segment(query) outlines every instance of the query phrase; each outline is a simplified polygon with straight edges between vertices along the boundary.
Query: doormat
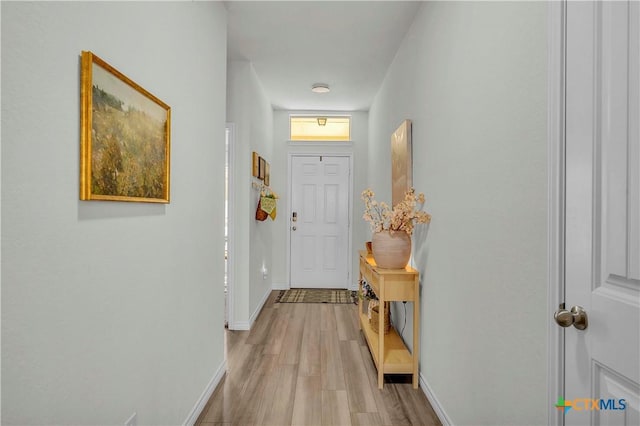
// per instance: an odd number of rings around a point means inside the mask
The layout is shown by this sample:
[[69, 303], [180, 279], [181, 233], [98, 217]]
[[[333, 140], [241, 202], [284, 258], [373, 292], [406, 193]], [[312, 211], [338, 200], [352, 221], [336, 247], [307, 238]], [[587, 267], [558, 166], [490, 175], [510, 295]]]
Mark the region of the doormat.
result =
[[276, 303], [317, 303], [340, 304], [351, 304], [356, 303], [357, 300], [355, 291], [340, 289], [292, 289], [288, 290], [282, 290], [278, 296], [277, 295]]

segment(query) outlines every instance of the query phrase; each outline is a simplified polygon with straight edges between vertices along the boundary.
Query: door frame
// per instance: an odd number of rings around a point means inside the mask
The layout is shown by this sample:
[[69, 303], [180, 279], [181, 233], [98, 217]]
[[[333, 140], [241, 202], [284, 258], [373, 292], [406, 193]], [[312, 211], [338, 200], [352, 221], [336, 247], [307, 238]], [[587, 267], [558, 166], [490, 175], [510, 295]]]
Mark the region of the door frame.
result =
[[[353, 162], [353, 152], [289, 152], [287, 160], [287, 208], [286, 212], [287, 218], [287, 237], [286, 241], [287, 245], [286, 254], [286, 274], [287, 280], [286, 285], [286, 289], [291, 289], [291, 203], [293, 187], [292, 176], [292, 162], [294, 157], [315, 157], [319, 156], [330, 157], [347, 157], [349, 160], [349, 177], [348, 188], [349, 192], [348, 219], [348, 240], [347, 253], [352, 253], [352, 242], [353, 236], [352, 225], [353, 203], [353, 187], [354, 183]], [[347, 256], [348, 289], [352, 289], [350, 282], [353, 273], [352, 268], [353, 268], [352, 255]]]
[[555, 323], [553, 316], [560, 303], [564, 302], [565, 286], [565, 212], [566, 196], [565, 192], [566, 158], [565, 154], [566, 138], [566, 126], [565, 122], [566, 108], [565, 96], [566, 78], [566, 0], [548, 2], [548, 151], [548, 292], [547, 321], [548, 333], [547, 388], [548, 424], [560, 426], [564, 424], [564, 410], [557, 410], [554, 405], [560, 396], [564, 396], [565, 376], [564, 330]]
[[[227, 325], [229, 330], [235, 330], [234, 303], [234, 282], [235, 236], [235, 222], [233, 218], [235, 217], [235, 198], [234, 175], [235, 153], [235, 143], [236, 127], [235, 123], [226, 122], [226, 127], [229, 131], [228, 162], [228, 192], [227, 196], [228, 220], [227, 224], [228, 230], [227, 261]], [[225, 352], [225, 360], [226, 358], [226, 350]]]

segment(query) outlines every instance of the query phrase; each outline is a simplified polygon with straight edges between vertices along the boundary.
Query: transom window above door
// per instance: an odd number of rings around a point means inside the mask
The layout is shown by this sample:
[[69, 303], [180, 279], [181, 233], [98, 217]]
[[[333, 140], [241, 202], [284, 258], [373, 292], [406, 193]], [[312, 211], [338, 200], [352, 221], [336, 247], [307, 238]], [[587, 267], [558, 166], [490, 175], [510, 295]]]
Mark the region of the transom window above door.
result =
[[290, 141], [335, 141], [348, 142], [351, 140], [350, 133], [351, 116], [334, 116], [312, 115], [290, 115]]

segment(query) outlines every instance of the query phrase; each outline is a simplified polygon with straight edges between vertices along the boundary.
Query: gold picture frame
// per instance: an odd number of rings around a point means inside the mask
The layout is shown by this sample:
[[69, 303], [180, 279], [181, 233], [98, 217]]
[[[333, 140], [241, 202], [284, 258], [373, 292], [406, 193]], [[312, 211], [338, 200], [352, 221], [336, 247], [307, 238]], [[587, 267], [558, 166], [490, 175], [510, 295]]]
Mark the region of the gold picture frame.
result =
[[252, 176], [254, 177], [258, 177], [259, 175], [259, 162], [260, 164], [259, 158], [260, 158], [257, 152], [254, 151], [252, 154]]
[[162, 203], [169, 203], [170, 185], [170, 107], [90, 51], [83, 51], [81, 58], [81, 97], [80, 200], [96, 200]]
[[412, 126], [410, 120], [404, 120], [391, 136], [392, 183], [392, 207], [403, 201], [405, 193], [413, 186], [412, 179]]
[[258, 179], [263, 180], [265, 179], [266, 165], [266, 161], [264, 158], [260, 157], [259, 160], [259, 172]]
[[267, 161], [265, 164], [265, 169], [264, 184], [267, 186], [271, 185], [270, 184], [270, 165]]

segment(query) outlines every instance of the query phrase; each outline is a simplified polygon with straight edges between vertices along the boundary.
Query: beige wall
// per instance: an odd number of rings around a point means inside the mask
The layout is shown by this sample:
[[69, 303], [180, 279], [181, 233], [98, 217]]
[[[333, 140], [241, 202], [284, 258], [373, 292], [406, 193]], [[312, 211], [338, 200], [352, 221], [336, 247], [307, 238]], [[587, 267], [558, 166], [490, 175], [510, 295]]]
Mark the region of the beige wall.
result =
[[[122, 424], [136, 411], [138, 424], [183, 424], [223, 363], [223, 208], [226, 53], [226, 11], [220, 2], [2, 2], [2, 424]], [[162, 205], [136, 203], [79, 201], [79, 58], [82, 50], [90, 50], [172, 106], [171, 204]]]
[[[271, 219], [261, 222], [255, 220], [255, 214], [260, 192], [252, 187], [252, 182], [260, 184], [260, 181], [252, 177], [252, 152], [256, 152], [271, 163], [271, 174], [276, 175], [280, 172], [274, 167], [273, 144], [273, 109], [265, 94], [259, 79], [251, 63], [244, 61], [231, 61], [228, 66], [227, 109], [227, 121], [233, 123], [235, 128], [234, 154], [235, 158], [232, 171], [234, 177], [233, 192], [235, 210], [233, 214], [235, 237], [233, 276], [233, 297], [234, 309], [230, 329], [248, 329], [257, 316], [264, 301], [271, 289], [272, 249], [273, 231], [277, 225]], [[263, 265], [267, 272], [266, 276], [262, 273]], [[278, 220], [283, 221], [281, 214]]]
[[[423, 4], [390, 69], [370, 111], [369, 182], [375, 192], [391, 200], [390, 135], [403, 119], [413, 120], [414, 186], [427, 195], [427, 207], [434, 219], [429, 227], [419, 230], [414, 237], [413, 264], [421, 271], [422, 304], [420, 371], [449, 420], [458, 425], [501, 424], [545, 424], [547, 420], [546, 387], [546, 249], [547, 221], [546, 79], [547, 5], [543, 2], [430, 2]], [[396, 306], [393, 312], [396, 324], [403, 324], [403, 305]], [[410, 320], [403, 334], [411, 341], [412, 332]]]

